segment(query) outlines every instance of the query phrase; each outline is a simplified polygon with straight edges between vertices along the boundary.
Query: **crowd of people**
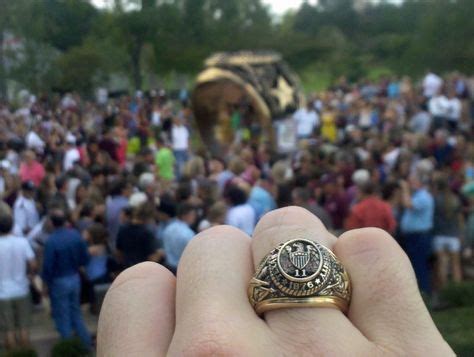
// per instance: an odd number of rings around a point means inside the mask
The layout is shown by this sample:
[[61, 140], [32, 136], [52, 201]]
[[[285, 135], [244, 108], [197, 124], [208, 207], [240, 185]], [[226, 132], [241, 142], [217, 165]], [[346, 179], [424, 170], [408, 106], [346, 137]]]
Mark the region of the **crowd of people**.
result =
[[318, 216], [328, 229], [337, 235], [345, 230], [366, 227], [378, 227], [391, 233], [405, 250], [412, 263], [421, 289], [433, 297], [451, 279], [458, 283], [463, 278], [462, 259], [471, 255], [474, 238], [474, 193], [473, 80], [458, 74], [441, 77], [430, 71], [419, 84], [408, 78], [385, 78], [351, 84], [343, 78], [325, 92], [309, 96], [306, 106], [292, 115], [298, 147], [291, 153], [280, 153], [258, 136], [239, 136], [220, 155], [210, 154], [199, 142], [191, 110], [186, 100], [170, 100], [164, 91], [86, 101], [76, 94], [41, 96], [23, 95], [15, 102], [0, 102], [0, 324], [5, 334], [5, 346], [9, 348], [29, 344], [28, 329], [31, 313], [31, 303], [42, 304], [45, 296], [49, 296], [52, 314], [58, 333], [65, 339], [77, 335], [89, 348], [93, 342], [83, 320], [81, 302], [96, 304], [98, 287], [111, 282], [124, 269], [144, 261], [160, 262], [175, 273], [183, 250], [196, 233], [216, 225], [229, 224], [251, 235], [258, 219], [268, 211], [288, 205], [303, 206]]

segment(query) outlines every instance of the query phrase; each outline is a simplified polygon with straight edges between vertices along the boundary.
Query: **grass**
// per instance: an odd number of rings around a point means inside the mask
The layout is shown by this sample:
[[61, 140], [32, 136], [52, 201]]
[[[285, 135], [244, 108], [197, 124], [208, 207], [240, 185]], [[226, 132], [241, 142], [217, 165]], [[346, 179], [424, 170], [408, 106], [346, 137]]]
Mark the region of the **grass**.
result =
[[433, 311], [432, 316], [442, 335], [458, 356], [474, 356], [474, 306], [469, 306], [467, 307], [451, 308], [446, 310], [434, 312]]
[[474, 282], [466, 282], [464, 283], [450, 286], [442, 292], [442, 299], [452, 307], [445, 310], [437, 311], [432, 312], [432, 317], [443, 336], [453, 349], [458, 356], [474, 356]]

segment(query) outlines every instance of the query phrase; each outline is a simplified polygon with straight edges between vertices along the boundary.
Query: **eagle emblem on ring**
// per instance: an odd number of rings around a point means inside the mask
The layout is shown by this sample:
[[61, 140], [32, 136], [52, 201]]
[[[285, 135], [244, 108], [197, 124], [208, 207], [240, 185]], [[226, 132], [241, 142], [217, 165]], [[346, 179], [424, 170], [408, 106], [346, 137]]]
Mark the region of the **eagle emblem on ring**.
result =
[[300, 270], [303, 270], [309, 262], [311, 253], [310, 250], [310, 246], [306, 246], [306, 252], [304, 249], [304, 245], [301, 243], [296, 243], [292, 246], [296, 247], [296, 251], [292, 251], [291, 247], [287, 246], [286, 249], [289, 255], [290, 260], [294, 267]]

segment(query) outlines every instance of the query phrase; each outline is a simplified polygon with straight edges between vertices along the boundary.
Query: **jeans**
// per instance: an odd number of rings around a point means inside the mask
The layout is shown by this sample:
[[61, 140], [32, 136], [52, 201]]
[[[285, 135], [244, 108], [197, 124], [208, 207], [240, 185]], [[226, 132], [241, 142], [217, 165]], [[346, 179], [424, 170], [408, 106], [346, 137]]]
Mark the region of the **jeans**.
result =
[[91, 337], [84, 323], [80, 306], [80, 278], [78, 274], [54, 279], [49, 287], [52, 311], [52, 315], [57, 329], [63, 339], [67, 339], [73, 337], [73, 333], [74, 331], [84, 344], [89, 348], [91, 347]]
[[429, 294], [431, 291], [431, 275], [429, 263], [429, 259], [431, 254], [431, 236], [429, 232], [416, 232], [412, 233], [404, 233], [406, 252], [411, 262], [414, 269], [420, 290]]
[[174, 150], [174, 154], [176, 161], [176, 176], [178, 179], [181, 178], [183, 170], [185, 165], [188, 160], [188, 154], [187, 150]]

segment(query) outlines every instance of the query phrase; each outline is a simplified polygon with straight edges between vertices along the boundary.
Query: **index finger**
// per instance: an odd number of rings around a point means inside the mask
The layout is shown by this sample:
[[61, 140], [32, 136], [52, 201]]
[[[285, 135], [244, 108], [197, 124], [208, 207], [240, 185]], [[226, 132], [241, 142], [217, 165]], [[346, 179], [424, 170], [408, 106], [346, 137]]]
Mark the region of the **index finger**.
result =
[[105, 298], [99, 320], [97, 343], [97, 356], [165, 356], [167, 352], [174, 330], [175, 278], [167, 269], [155, 263], [147, 262], [135, 266], [126, 270], [114, 281]]

